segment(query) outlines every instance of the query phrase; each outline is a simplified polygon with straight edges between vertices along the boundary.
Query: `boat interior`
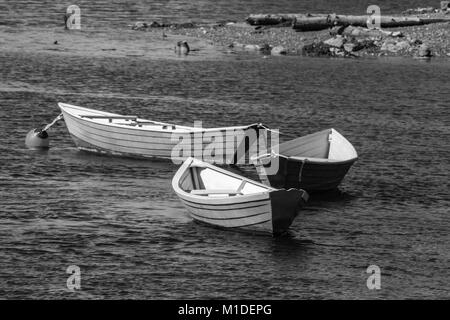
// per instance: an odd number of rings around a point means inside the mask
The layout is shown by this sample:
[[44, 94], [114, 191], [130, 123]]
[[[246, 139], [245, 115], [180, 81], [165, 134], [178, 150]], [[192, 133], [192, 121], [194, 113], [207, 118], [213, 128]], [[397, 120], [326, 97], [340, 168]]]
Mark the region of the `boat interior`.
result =
[[185, 173], [180, 182], [181, 189], [193, 195], [210, 196], [228, 196], [245, 195], [259, 193], [267, 191], [269, 189], [244, 178], [239, 178], [213, 169], [208, 167], [191, 166]]
[[90, 109], [66, 104], [59, 103], [60, 108], [74, 116], [93, 121], [100, 124], [127, 126], [143, 128], [147, 130], [170, 131], [178, 131], [183, 132], [187, 130], [192, 131], [193, 128], [167, 123], [143, 119], [142, 119], [135, 115], [123, 115]]
[[[166, 131], [180, 133], [203, 132], [214, 132], [221, 128], [209, 128], [185, 126], [139, 118], [137, 115], [124, 115], [106, 112], [62, 103], [58, 103], [61, 110], [66, 112], [73, 116], [92, 121], [96, 123], [110, 125], [115, 125], [139, 128], [151, 131]], [[227, 129], [244, 129], [249, 126], [238, 126], [236, 127], [227, 127]]]
[[[177, 125], [147, 120], [138, 118], [137, 116], [119, 115], [79, 115], [81, 118], [94, 120], [99, 123], [121, 125], [126, 126], [141, 127], [145, 127], [149, 129], [155, 129], [170, 130], [172, 131], [177, 129]], [[181, 128], [186, 129], [187, 127], [178, 126]]]
[[355, 149], [347, 139], [334, 129], [329, 129], [297, 138], [280, 144], [278, 153], [283, 156], [301, 160], [306, 159], [321, 162], [354, 160], [358, 157]]

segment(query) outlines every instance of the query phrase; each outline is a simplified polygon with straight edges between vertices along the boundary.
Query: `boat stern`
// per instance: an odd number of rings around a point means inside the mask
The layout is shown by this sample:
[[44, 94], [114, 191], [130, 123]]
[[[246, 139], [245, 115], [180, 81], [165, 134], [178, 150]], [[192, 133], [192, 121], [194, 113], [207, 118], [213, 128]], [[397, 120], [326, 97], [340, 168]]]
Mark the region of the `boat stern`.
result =
[[301, 208], [305, 205], [308, 200], [309, 196], [307, 192], [303, 190], [299, 189], [293, 189], [287, 190], [281, 189], [283, 190], [277, 190], [270, 192], [269, 196], [270, 198], [272, 210], [272, 227], [274, 235], [279, 235], [285, 233], [291, 225], [298, 214]]

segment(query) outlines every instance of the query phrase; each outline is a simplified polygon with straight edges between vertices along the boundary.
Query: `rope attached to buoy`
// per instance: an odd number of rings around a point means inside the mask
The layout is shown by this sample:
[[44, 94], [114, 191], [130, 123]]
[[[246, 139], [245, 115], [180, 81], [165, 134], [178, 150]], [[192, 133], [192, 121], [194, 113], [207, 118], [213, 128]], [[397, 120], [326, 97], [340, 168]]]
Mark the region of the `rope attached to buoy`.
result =
[[62, 113], [60, 114], [50, 123], [45, 126], [42, 130], [43, 131], [47, 131], [49, 129], [59, 121], [63, 119], [63, 115]]

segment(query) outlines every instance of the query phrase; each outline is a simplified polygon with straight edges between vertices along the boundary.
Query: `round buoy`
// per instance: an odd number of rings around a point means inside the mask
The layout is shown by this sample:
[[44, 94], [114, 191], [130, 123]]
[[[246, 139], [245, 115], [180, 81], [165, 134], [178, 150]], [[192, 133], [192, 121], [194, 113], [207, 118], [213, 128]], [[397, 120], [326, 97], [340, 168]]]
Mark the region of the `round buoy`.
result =
[[28, 133], [26, 137], [25, 143], [28, 148], [37, 149], [45, 149], [49, 148], [49, 142], [48, 133], [43, 130], [35, 129], [28, 132]]

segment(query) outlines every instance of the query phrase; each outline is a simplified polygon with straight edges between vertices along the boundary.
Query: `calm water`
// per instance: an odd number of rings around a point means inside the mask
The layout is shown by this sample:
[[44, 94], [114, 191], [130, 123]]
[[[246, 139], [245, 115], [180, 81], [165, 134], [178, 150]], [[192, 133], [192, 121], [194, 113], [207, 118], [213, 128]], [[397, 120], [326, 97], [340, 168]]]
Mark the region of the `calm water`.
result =
[[[450, 63], [446, 60], [434, 60], [429, 63], [409, 59], [355, 60], [316, 59], [297, 57], [262, 58], [257, 55], [233, 55], [211, 59], [182, 59], [112, 58], [9, 51], [2, 46], [0, 53], [0, 182], [0, 298], [311, 298], [450, 298], [449, 178], [450, 166]], [[295, 221], [289, 237], [275, 238], [220, 231], [193, 223], [171, 189], [170, 182], [177, 167], [165, 161], [147, 161], [97, 156], [76, 151], [63, 123], [50, 131], [52, 148], [44, 153], [24, 149], [24, 137], [28, 131], [49, 122], [58, 114], [57, 101], [191, 125], [201, 119], [207, 127], [262, 122], [293, 137], [332, 127], [343, 133], [354, 145], [360, 156], [338, 192], [313, 196], [308, 206]], [[168, 1], [156, 11], [162, 16], [176, 16], [180, 10], [207, 20], [211, 9], [218, 18], [238, 17], [237, 1], [219, 1], [194, 13], [187, 1]], [[121, 33], [119, 26], [145, 14], [143, 2], [115, 1], [113, 6], [123, 9], [110, 29]], [[73, 294], [66, 290], [66, 268], [70, 265], [81, 266], [82, 290]], [[371, 291], [366, 288], [366, 267], [377, 264], [382, 270], [382, 290]], [[275, 1], [265, 3], [265, 10], [260, 1], [247, 1], [250, 11], [275, 11]], [[288, 12], [311, 8], [312, 1], [286, 1]], [[44, 21], [53, 27], [50, 14], [44, 18], [33, 17], [28, 21]], [[15, 12], [23, 12], [23, 0], [10, 5]], [[42, 2], [25, 1], [32, 8], [43, 8]], [[89, 10], [103, 7], [97, 2]]]
[[382, 12], [393, 13], [399, 13], [409, 8], [423, 7], [427, 6], [440, 7], [438, 0], [348, 0], [194, 0], [163, 0], [157, 1], [135, 0], [75, 0], [71, 1], [39, 0], [18, 0], [12, 1], [0, 0], [0, 24], [25, 25], [57, 25], [61, 24], [63, 13], [70, 4], [79, 5], [82, 15], [82, 23], [92, 25], [109, 27], [114, 26], [119, 26], [139, 20], [147, 21], [165, 19], [170, 22], [192, 20], [192, 21], [215, 22], [219, 20], [242, 20], [250, 13], [299, 13], [304, 12], [319, 13], [364, 14], [368, 6], [375, 4], [380, 6]]

